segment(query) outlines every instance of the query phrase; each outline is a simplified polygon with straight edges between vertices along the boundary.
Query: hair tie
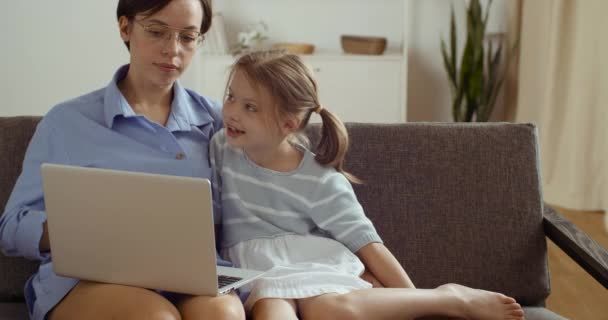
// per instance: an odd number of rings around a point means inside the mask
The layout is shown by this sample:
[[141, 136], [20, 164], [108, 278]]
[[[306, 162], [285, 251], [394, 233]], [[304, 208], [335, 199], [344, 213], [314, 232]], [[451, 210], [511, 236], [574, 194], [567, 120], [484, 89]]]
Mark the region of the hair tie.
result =
[[320, 105], [318, 106], [312, 111], [318, 114], [320, 114], [323, 109], [324, 108]]

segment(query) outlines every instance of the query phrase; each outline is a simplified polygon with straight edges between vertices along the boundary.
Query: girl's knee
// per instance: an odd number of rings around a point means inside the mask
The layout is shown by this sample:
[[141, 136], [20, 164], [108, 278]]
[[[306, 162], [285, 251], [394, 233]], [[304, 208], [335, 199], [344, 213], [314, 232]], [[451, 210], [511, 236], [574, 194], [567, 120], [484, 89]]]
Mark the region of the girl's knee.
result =
[[270, 298], [266, 298], [257, 301], [254, 305], [252, 309], [253, 319], [297, 319], [297, 308], [295, 300], [288, 299]]
[[358, 319], [361, 317], [357, 306], [348, 294], [328, 294], [311, 299], [304, 303], [300, 304], [300, 312], [302, 319], [307, 320], [318, 319], [323, 320], [327, 319], [338, 320], [347, 320]]

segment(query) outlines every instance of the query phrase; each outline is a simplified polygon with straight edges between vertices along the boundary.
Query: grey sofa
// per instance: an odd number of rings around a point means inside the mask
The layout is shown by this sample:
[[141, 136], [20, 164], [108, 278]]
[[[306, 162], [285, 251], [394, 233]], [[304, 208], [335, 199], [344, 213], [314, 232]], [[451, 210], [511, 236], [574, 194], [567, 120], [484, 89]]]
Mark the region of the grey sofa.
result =
[[[355, 186], [355, 190], [369, 217], [373, 221], [386, 244], [398, 258], [418, 287], [430, 288], [450, 282], [501, 292], [514, 297], [525, 306], [526, 319], [564, 319], [543, 307], [545, 300], [550, 293], [546, 240], [547, 235], [577, 261], [604, 286], [608, 288], [608, 252], [542, 202], [539, 173], [536, 129], [533, 125], [500, 123], [470, 124], [407, 123], [398, 125], [348, 124], [352, 144], [347, 159], [346, 168], [363, 180], [364, 184]], [[0, 117], [0, 213], [2, 212], [20, 170], [25, 150], [39, 120], [35, 117]], [[26, 308], [23, 302], [23, 286], [26, 280], [37, 268], [38, 263], [0, 255], [0, 319], [27, 318]], [[318, 126], [312, 126], [309, 131], [312, 141], [318, 140]]]

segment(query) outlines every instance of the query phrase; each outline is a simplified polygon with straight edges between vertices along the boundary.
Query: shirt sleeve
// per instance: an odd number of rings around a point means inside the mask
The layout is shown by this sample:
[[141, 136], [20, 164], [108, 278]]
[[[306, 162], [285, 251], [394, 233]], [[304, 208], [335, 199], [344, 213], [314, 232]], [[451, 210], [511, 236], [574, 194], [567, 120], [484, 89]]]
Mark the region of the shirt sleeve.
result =
[[210, 145], [210, 161], [212, 172], [211, 179], [213, 204], [214, 224], [221, 224], [222, 212], [222, 203], [221, 199], [222, 181], [221, 173], [223, 160], [223, 149], [225, 144], [224, 131], [220, 129], [212, 138]]
[[340, 173], [334, 172], [321, 182], [321, 186], [317, 191], [317, 195], [311, 211], [311, 216], [313, 220], [319, 228], [330, 233], [336, 240], [342, 243], [354, 253], [369, 243], [378, 242], [383, 243], [371, 221], [366, 217], [362, 207], [359, 203], [349, 181]]
[[46, 216], [42, 185], [41, 171], [40, 167], [42, 163], [48, 162], [53, 163], [67, 163], [67, 158], [63, 141], [59, 136], [51, 119], [48, 115], [39, 123], [26, 151], [21, 173], [14, 187], [3, 214], [0, 218], [0, 247], [5, 255], [12, 256], [21, 256], [33, 260], [46, 260], [49, 256], [48, 252], [40, 253], [39, 243], [43, 232], [43, 225], [46, 220]]
[[[213, 136], [210, 145], [210, 160], [212, 171], [211, 184], [212, 182], [212, 188], [214, 223], [217, 224], [221, 224], [222, 212], [221, 191], [222, 185], [221, 172], [223, 156], [224, 136], [223, 137], [224, 132], [221, 130]], [[231, 262], [221, 258], [219, 254], [216, 254], [217, 265], [222, 266], [231, 267], [233, 266]], [[221, 235], [216, 234], [216, 243], [219, 243], [219, 239]], [[221, 232], [221, 228], [217, 229]]]

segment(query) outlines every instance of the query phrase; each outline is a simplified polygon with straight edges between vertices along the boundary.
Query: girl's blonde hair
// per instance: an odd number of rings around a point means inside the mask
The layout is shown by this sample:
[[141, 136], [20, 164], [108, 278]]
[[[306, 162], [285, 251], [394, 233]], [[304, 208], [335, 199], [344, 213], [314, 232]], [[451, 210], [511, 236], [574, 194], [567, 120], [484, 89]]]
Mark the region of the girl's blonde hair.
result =
[[349, 142], [348, 133], [342, 121], [320, 104], [317, 92], [317, 85], [310, 70], [297, 55], [280, 50], [253, 51], [240, 56], [231, 68], [229, 78], [231, 80], [236, 70], [243, 72], [251, 81], [254, 86], [261, 86], [268, 90], [276, 106], [276, 119], [292, 116], [297, 117], [300, 121], [299, 129], [294, 133], [300, 141], [306, 141], [302, 132], [307, 125], [313, 112], [318, 112], [322, 119], [322, 131], [320, 140], [316, 150], [315, 160], [322, 165], [334, 167], [337, 171], [342, 173], [351, 182], [360, 183], [359, 179], [344, 170], [343, 165]]

